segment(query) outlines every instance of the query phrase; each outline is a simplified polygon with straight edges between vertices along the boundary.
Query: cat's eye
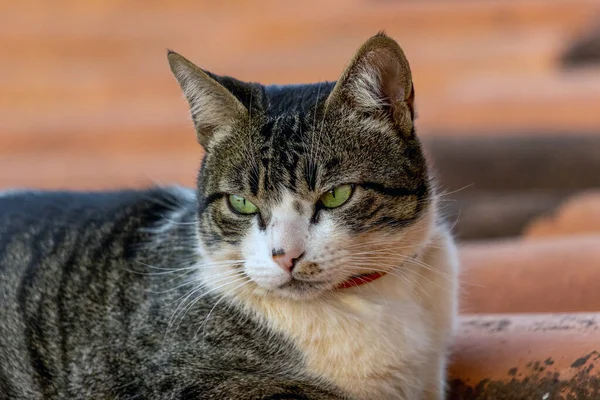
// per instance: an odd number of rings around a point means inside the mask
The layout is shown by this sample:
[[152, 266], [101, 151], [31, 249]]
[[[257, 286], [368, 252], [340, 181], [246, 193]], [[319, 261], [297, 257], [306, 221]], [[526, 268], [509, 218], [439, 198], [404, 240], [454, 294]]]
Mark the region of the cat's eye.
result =
[[352, 194], [354, 189], [354, 185], [349, 184], [345, 184], [334, 188], [325, 193], [320, 197], [320, 201], [324, 207], [329, 208], [335, 208], [339, 207], [348, 201]]
[[230, 206], [232, 210], [240, 214], [250, 215], [258, 212], [258, 207], [248, 200], [241, 196], [232, 194], [228, 196], [228, 201]]

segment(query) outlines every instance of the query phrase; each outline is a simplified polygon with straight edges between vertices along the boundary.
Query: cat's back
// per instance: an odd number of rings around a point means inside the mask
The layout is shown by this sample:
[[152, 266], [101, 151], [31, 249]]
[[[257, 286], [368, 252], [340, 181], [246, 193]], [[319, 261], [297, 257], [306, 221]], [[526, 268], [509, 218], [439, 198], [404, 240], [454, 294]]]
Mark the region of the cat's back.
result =
[[[123, 271], [136, 256], [135, 251], [145, 239], [144, 228], [152, 226], [171, 211], [182, 206], [184, 195], [172, 189], [152, 189], [104, 192], [15, 191], [0, 193], [0, 398], [38, 398], [40, 390], [49, 397], [62, 395], [67, 374], [72, 372], [68, 361], [77, 347], [77, 341], [90, 340], [94, 337], [108, 337], [107, 331], [98, 327], [98, 314], [110, 320], [108, 312], [117, 303], [112, 297], [141, 282], [137, 275]], [[120, 299], [122, 306], [132, 309], [138, 300], [136, 292], [132, 291]]]
[[20, 233], [40, 227], [52, 228], [59, 225], [66, 224], [82, 225], [87, 221], [102, 222], [106, 223], [117, 220], [121, 217], [143, 217], [142, 213], [138, 215], [131, 214], [137, 212], [152, 211], [153, 209], [171, 207], [184, 197], [183, 190], [169, 188], [163, 189], [157, 189], [143, 190], [129, 190], [98, 192], [56, 191], [14, 190], [0, 191], [0, 231], [2, 235]]
[[150, 226], [161, 218], [170, 210], [180, 207], [183, 202], [189, 200], [183, 190], [167, 188], [166, 189], [132, 190], [105, 192], [39, 191], [19, 190], [0, 192], [0, 266], [6, 267], [10, 264], [6, 256], [23, 256], [37, 252], [41, 255], [66, 248], [84, 237], [95, 237], [99, 240], [112, 233], [133, 233], [142, 226]]

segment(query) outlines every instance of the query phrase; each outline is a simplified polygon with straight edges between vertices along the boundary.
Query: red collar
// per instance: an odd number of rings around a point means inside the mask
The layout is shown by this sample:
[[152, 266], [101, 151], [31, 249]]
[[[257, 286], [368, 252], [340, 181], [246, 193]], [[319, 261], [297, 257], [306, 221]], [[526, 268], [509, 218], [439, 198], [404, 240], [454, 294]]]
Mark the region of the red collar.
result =
[[376, 272], [373, 273], [362, 275], [352, 277], [338, 285], [335, 289], [344, 289], [353, 287], [358, 286], [369, 283], [387, 274], [383, 272]]

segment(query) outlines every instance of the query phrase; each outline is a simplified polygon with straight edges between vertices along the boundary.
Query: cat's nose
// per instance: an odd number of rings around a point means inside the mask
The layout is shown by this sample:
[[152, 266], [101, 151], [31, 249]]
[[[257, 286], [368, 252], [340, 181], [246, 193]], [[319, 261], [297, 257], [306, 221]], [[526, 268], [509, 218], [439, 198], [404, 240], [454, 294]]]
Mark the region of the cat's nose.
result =
[[279, 249], [272, 249], [272, 257], [274, 261], [278, 264], [280, 268], [286, 272], [291, 273], [297, 262], [304, 255], [304, 251], [299, 248], [294, 248], [289, 250]]

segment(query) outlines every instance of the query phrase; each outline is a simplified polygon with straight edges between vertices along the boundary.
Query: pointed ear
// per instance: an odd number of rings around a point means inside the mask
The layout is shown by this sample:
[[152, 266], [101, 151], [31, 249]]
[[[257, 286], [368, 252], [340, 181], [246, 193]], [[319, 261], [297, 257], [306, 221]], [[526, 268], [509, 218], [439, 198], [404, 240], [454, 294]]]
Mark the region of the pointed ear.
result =
[[182, 90], [189, 104], [192, 117], [196, 130], [199, 143], [207, 150], [208, 143], [219, 133], [247, 115], [247, 109], [234, 95], [204, 71], [182, 56], [168, 49], [167, 55], [170, 67]]
[[362, 45], [336, 84], [326, 103], [327, 107], [344, 104], [361, 112], [387, 118], [407, 137], [413, 135], [414, 107], [414, 91], [409, 64], [401, 48], [397, 43], [382, 32], [372, 37]]

